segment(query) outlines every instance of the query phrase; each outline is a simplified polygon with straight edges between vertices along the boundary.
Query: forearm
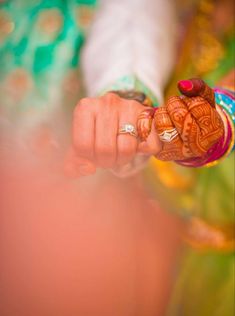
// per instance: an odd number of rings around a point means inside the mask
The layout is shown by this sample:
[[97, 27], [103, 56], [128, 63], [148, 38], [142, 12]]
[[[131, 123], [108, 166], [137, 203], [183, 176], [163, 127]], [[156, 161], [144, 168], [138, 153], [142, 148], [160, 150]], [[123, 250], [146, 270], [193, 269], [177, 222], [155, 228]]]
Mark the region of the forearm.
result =
[[106, 90], [141, 90], [160, 102], [162, 102], [163, 89], [169, 77], [174, 63], [176, 38], [175, 34], [176, 26], [175, 28], [176, 21], [173, 1], [159, 0], [102, 0], [83, 52], [82, 62], [88, 95], [93, 96], [101, 93]]

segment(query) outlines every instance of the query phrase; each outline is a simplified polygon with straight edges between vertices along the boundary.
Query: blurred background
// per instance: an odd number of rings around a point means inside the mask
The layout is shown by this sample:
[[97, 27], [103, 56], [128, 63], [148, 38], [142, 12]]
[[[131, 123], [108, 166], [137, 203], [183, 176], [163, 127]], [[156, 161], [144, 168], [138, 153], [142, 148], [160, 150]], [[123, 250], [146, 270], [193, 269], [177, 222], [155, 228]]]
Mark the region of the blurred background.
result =
[[[99, 5], [95, 0], [11, 0], [0, 0], [0, 265], [0, 316], [79, 316], [233, 316], [234, 309], [234, 154], [213, 168], [189, 169], [151, 159], [146, 169], [139, 174], [127, 179], [119, 179], [107, 172], [101, 170], [94, 176], [74, 180], [65, 176], [63, 170], [64, 160], [70, 141], [70, 129], [72, 110], [85, 91], [80, 64], [80, 50], [85, 44], [90, 24]], [[210, 86], [224, 86], [234, 90], [234, 2], [229, 0], [178, 0], [172, 2], [178, 18], [176, 63], [170, 80], [165, 90], [165, 96], [178, 94], [176, 87], [178, 80], [193, 77], [203, 78]]]

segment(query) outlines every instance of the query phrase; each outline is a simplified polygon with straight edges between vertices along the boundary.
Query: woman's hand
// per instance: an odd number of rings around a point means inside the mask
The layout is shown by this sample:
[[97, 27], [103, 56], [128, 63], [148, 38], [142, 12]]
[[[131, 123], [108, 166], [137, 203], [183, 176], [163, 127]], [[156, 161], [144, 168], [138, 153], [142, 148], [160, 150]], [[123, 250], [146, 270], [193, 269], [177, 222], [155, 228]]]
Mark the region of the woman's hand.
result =
[[75, 108], [73, 120], [73, 147], [70, 152], [66, 165], [66, 169], [72, 176], [86, 175], [94, 173], [97, 167], [110, 169], [125, 165], [131, 162], [140, 151], [146, 155], [156, 154], [161, 150], [161, 145], [154, 129], [153, 129], [146, 142], [140, 144], [139, 138], [129, 134], [119, 134], [120, 128], [125, 124], [131, 124], [136, 128], [138, 117], [145, 107], [136, 101], [124, 99], [113, 93], [108, 93], [100, 98], [86, 98], [81, 100]]
[[181, 81], [178, 86], [183, 96], [171, 97], [167, 102], [165, 107], [160, 108], [156, 111], [154, 119], [156, 129], [163, 145], [162, 150], [156, 157], [161, 160], [184, 160], [195, 157], [201, 157], [205, 155], [209, 149], [223, 137], [224, 131], [224, 126], [221, 118], [215, 107], [214, 91], [209, 87], [200, 79], [190, 79], [192, 80]]

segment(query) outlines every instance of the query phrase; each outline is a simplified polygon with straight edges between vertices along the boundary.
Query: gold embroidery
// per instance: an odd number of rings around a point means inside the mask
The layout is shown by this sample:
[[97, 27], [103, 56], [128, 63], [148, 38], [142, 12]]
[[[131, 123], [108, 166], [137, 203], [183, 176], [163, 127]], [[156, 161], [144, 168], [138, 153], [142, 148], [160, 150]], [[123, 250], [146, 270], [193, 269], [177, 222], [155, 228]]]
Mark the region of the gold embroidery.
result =
[[16, 69], [7, 76], [4, 83], [4, 89], [6, 93], [16, 101], [21, 101], [29, 90], [32, 89], [33, 83], [31, 76], [23, 69], [19, 68], [17, 69]]
[[0, 10], [0, 43], [10, 34], [12, 33], [15, 27], [15, 25], [13, 21], [11, 19], [7, 12]]
[[85, 6], [79, 6], [76, 11], [76, 17], [77, 25], [85, 30], [88, 28], [92, 20], [94, 13], [94, 9], [90, 7], [83, 5]]
[[62, 15], [58, 9], [49, 9], [42, 12], [41, 12], [38, 18], [38, 23], [39, 27], [41, 30], [42, 31], [49, 35], [54, 35], [58, 33], [62, 26], [63, 20], [63, 19]]

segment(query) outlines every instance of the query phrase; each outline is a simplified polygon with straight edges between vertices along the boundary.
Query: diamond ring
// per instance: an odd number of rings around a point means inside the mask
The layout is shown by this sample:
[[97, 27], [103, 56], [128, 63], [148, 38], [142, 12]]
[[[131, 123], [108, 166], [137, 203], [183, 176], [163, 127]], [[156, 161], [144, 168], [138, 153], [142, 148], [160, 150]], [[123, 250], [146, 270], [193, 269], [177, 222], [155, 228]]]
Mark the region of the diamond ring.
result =
[[165, 131], [160, 134], [159, 135], [160, 140], [164, 142], [170, 142], [178, 136], [178, 133], [176, 129], [174, 128], [172, 129], [170, 129]]
[[138, 136], [135, 126], [134, 126], [131, 124], [125, 124], [121, 126], [119, 130], [118, 134], [130, 134], [130, 135], [135, 137], [137, 138]]

